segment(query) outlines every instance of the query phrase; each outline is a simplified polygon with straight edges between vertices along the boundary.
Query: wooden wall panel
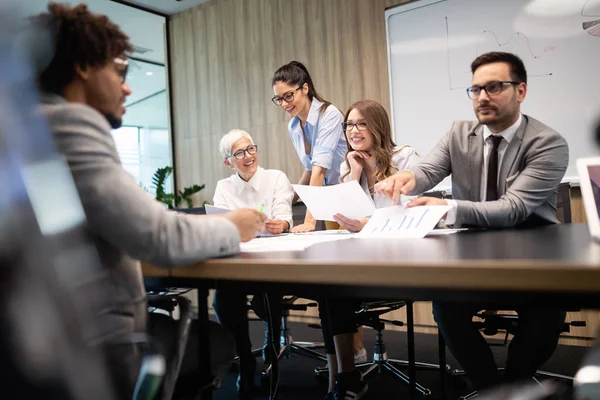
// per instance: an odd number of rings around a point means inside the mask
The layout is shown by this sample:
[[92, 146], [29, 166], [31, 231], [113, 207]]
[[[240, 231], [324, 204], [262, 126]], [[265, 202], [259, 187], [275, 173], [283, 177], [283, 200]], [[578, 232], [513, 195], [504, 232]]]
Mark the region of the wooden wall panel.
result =
[[319, 93], [343, 111], [356, 100], [368, 98], [379, 101], [389, 110], [389, 93], [384, 12], [387, 7], [405, 2], [400, 0], [214, 0], [172, 17], [170, 40], [172, 51], [174, 133], [177, 181], [180, 187], [206, 183], [206, 189], [194, 200], [198, 204], [212, 198], [217, 181], [229, 175], [231, 171], [223, 166], [218, 156], [218, 143], [221, 136], [233, 128], [245, 129], [254, 137], [260, 149], [260, 164], [266, 168], [282, 169], [295, 182], [302, 174], [302, 167], [293, 150], [287, 132], [288, 117], [269, 101], [273, 95], [270, 79], [278, 67], [294, 59], [301, 61], [307, 65]]

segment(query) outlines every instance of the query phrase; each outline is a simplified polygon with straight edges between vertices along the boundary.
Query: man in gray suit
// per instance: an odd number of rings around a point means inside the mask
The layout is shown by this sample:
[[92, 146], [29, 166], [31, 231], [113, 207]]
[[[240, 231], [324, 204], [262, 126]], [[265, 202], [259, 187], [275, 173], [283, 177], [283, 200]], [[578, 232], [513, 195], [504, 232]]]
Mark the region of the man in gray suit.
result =
[[[554, 213], [557, 189], [568, 165], [568, 147], [564, 137], [536, 119], [520, 113], [520, 105], [527, 95], [527, 75], [522, 60], [510, 53], [494, 52], [481, 55], [472, 62], [472, 86], [467, 89], [478, 121], [457, 121], [423, 162], [406, 171], [401, 171], [376, 185], [375, 190], [397, 201], [401, 195], [414, 195], [430, 190], [447, 176], [452, 174], [452, 200], [423, 197], [414, 200], [407, 206], [436, 205], [449, 205], [450, 209], [445, 218], [446, 224], [461, 227], [504, 228], [559, 223]], [[565, 317], [565, 311], [493, 304], [467, 304], [434, 302], [434, 316], [450, 350], [464, 368], [477, 389], [484, 389], [502, 382], [529, 378], [551, 356], [556, 348]], [[515, 309], [519, 315], [519, 331], [512, 341], [509, 349], [505, 375], [500, 377], [491, 352], [485, 341], [472, 323], [473, 315], [480, 309]]]
[[[42, 112], [47, 118], [58, 149], [68, 163], [87, 219], [89, 231], [94, 240], [103, 266], [110, 277], [113, 300], [112, 314], [126, 326], [128, 332], [146, 332], [147, 312], [142, 274], [139, 259], [164, 267], [189, 264], [213, 257], [227, 256], [239, 252], [239, 242], [250, 240], [264, 229], [265, 216], [255, 210], [243, 209], [220, 216], [196, 216], [180, 214], [166, 210], [163, 205], [151, 198], [122, 167], [110, 129], [118, 128], [125, 112], [124, 103], [131, 90], [125, 80], [128, 64], [125, 53], [133, 50], [127, 36], [105, 16], [90, 13], [85, 5], [73, 6], [51, 3], [47, 12], [33, 18], [34, 25], [50, 31], [55, 51], [37, 79], [42, 92]], [[126, 367], [134, 382], [137, 372], [134, 360]]]

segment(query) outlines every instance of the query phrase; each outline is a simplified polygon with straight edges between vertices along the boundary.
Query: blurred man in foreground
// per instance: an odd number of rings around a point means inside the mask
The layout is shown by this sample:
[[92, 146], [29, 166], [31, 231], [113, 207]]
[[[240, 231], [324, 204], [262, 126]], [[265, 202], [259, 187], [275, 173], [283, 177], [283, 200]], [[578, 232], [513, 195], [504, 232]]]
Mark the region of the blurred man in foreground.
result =
[[[114, 302], [112, 312], [114, 317], [124, 321], [130, 332], [145, 332], [147, 313], [144, 288], [139, 259], [163, 266], [185, 265], [209, 258], [235, 254], [239, 249], [239, 242], [249, 240], [264, 229], [265, 216], [255, 210], [243, 209], [218, 217], [183, 215], [167, 211], [162, 205], [150, 197], [122, 167], [110, 130], [119, 127], [125, 112], [124, 103], [131, 90], [126, 82], [128, 63], [126, 53], [133, 50], [127, 36], [105, 16], [91, 13], [84, 4], [73, 7], [65, 4], [50, 3], [46, 12], [32, 18], [33, 24], [49, 30], [54, 43], [52, 59], [38, 77], [38, 83], [42, 93], [42, 111], [48, 120], [59, 151], [67, 160], [88, 221], [89, 230], [94, 239], [103, 266], [110, 277]], [[132, 387], [138, 372], [135, 357], [117, 357], [116, 363], [126, 368], [130, 380], [123, 385]]]

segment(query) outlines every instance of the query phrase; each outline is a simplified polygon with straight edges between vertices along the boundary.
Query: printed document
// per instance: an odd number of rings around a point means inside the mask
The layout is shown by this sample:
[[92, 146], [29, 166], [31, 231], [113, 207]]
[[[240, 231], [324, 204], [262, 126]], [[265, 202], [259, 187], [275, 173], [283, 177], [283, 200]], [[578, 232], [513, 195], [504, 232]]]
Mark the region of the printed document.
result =
[[377, 209], [362, 230], [358, 235], [359, 237], [378, 238], [423, 238], [436, 226], [439, 221], [449, 210], [449, 206], [420, 206], [408, 208], [404, 206], [394, 206]]

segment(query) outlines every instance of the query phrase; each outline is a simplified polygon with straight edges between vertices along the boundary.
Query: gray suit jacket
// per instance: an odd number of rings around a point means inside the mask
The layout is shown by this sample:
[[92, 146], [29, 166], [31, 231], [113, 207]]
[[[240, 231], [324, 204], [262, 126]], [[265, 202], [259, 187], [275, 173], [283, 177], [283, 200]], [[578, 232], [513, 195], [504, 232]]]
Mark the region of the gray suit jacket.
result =
[[67, 161], [87, 218], [88, 228], [95, 242], [103, 267], [109, 272], [114, 303], [114, 312], [125, 324], [130, 332], [143, 332], [146, 328], [146, 312], [145, 293], [139, 259], [161, 266], [172, 266], [189, 264], [209, 258], [234, 254], [239, 251], [239, 232], [233, 223], [221, 217], [190, 216], [168, 211], [140, 187], [131, 175], [123, 169], [106, 118], [87, 105], [69, 103], [62, 97], [45, 93], [42, 97], [42, 111], [48, 121], [59, 151]]
[[568, 166], [569, 151], [566, 140], [558, 133], [534, 118], [523, 115], [522, 123], [506, 150], [499, 169], [498, 192], [501, 197], [496, 201], [481, 201], [480, 194], [481, 178], [483, 162], [483, 126], [476, 121], [456, 121], [448, 133], [422, 162], [410, 169], [415, 175], [417, 185], [410, 194], [417, 194], [431, 189], [451, 173], [452, 177], [452, 198], [456, 200], [458, 205], [455, 227], [472, 226], [498, 228], [515, 226], [530, 220], [533, 224], [558, 223], [555, 213], [556, 192]]

